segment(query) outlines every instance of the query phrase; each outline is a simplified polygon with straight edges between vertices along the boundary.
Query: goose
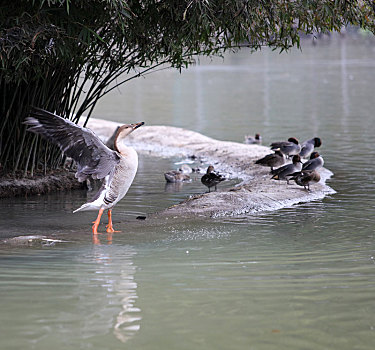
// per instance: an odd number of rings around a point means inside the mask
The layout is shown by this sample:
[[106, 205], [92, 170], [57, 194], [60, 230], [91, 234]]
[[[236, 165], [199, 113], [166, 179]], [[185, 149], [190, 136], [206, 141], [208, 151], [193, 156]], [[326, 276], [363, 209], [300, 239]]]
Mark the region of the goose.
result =
[[301, 150], [301, 146], [296, 138], [292, 137], [288, 139], [288, 141], [275, 142], [270, 145], [271, 146], [271, 150], [275, 150], [279, 149], [283, 154], [289, 157], [299, 154]]
[[255, 164], [259, 164], [259, 165], [271, 167], [271, 171], [275, 170], [272, 168], [281, 166], [285, 163], [285, 159], [284, 156], [282, 152], [278, 150], [276, 150], [275, 153], [269, 154], [262, 158], [257, 160], [255, 163]]
[[215, 187], [215, 192], [217, 189], [217, 184], [225, 180], [225, 177], [220, 174], [219, 174], [214, 171], [214, 168], [211, 164], [207, 169], [206, 174], [203, 175], [201, 179], [201, 181], [204, 185], [208, 187], [210, 193], [210, 188], [213, 187]]
[[289, 180], [287, 176], [296, 172], [298, 172], [302, 170], [302, 164], [301, 159], [299, 155], [294, 155], [292, 159], [292, 164], [288, 164], [276, 169], [270, 172], [273, 174], [272, 179], [279, 180], [286, 180], [289, 185]]
[[320, 138], [316, 137], [305, 141], [301, 144], [301, 149], [300, 153], [299, 153], [302, 158], [309, 158], [309, 157], [314, 150], [314, 148], [320, 147], [322, 143]]
[[110, 150], [99, 138], [96, 134], [89, 129], [80, 126], [70, 121], [48, 111], [33, 107], [29, 116], [25, 118], [24, 124], [28, 125], [28, 131], [38, 134], [47, 140], [57, 145], [65, 155], [72, 158], [77, 164], [77, 169], [75, 176], [80, 183], [90, 178], [102, 180], [102, 186], [93, 198], [88, 202], [72, 212], [91, 210], [99, 210], [97, 218], [93, 223], [92, 230], [94, 235], [98, 234], [98, 228], [102, 214], [106, 210], [108, 210], [108, 224], [106, 227], [108, 233], [119, 232], [114, 230], [112, 222], [112, 209], [126, 194], [134, 179], [138, 166], [138, 155], [134, 149], [125, 145], [123, 141], [126, 136], [144, 124], [144, 122], [122, 125], [118, 130], [114, 142], [114, 150]]

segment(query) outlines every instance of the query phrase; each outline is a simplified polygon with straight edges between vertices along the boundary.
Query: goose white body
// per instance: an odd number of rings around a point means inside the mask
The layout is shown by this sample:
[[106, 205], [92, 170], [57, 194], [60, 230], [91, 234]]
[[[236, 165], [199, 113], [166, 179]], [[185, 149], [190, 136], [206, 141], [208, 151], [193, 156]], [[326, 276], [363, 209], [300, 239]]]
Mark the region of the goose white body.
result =
[[98, 192], [94, 197], [93, 200], [84, 204], [73, 212], [83, 211], [105, 209], [110, 209], [116, 205], [127, 193], [135, 177], [138, 166], [138, 156], [136, 152], [133, 148], [124, 146], [121, 153], [121, 158], [119, 164], [117, 164], [112, 177], [109, 174], [104, 180], [102, 186]]

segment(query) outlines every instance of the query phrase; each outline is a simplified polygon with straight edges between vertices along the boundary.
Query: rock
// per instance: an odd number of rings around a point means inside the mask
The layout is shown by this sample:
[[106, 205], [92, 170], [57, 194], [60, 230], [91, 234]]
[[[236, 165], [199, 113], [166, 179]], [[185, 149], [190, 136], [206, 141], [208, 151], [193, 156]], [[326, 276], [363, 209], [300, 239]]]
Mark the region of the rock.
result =
[[50, 246], [54, 245], [57, 243], [65, 243], [68, 241], [64, 241], [59, 239], [54, 239], [41, 235], [29, 235], [27, 236], [19, 236], [2, 240], [0, 243], [8, 245], [25, 246], [36, 246], [34, 245]]
[[38, 174], [31, 178], [0, 178], [0, 198], [24, 195], [29, 195], [42, 194], [54, 191], [59, 191], [71, 189], [83, 188], [86, 185], [78, 182], [74, 175], [74, 172], [70, 172], [66, 170], [57, 170], [46, 175], [42, 174], [38, 175]]

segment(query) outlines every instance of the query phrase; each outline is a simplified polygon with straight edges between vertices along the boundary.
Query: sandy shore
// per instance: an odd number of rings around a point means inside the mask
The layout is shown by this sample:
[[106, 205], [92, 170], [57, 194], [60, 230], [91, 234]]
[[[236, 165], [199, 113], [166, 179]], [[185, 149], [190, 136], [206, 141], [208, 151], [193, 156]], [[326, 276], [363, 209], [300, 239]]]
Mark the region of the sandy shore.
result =
[[[231, 216], [278, 209], [295, 204], [321, 199], [328, 195], [336, 192], [326, 184], [326, 180], [334, 174], [324, 167], [321, 171], [322, 180], [317, 184], [311, 186], [312, 191], [308, 192], [301, 187], [294, 184], [287, 185], [285, 181], [270, 180], [269, 168], [253, 164], [255, 160], [271, 152], [269, 147], [258, 145], [250, 145], [233, 142], [215, 140], [199, 133], [184, 129], [166, 126], [144, 126], [129, 136], [128, 144], [133, 146], [139, 153], [143, 153], [153, 156], [160, 156], [164, 157], [177, 156], [183, 157], [194, 156], [203, 158], [215, 164], [215, 169], [228, 175], [232, 178], [239, 178], [243, 181], [239, 185], [227, 190], [220, 190], [216, 192], [206, 193], [188, 198], [183, 202], [151, 215], [151, 217], [177, 217], [181, 218], [195, 216], [210, 217]], [[105, 141], [110, 137], [119, 124], [98, 119], [91, 119], [87, 126]]]

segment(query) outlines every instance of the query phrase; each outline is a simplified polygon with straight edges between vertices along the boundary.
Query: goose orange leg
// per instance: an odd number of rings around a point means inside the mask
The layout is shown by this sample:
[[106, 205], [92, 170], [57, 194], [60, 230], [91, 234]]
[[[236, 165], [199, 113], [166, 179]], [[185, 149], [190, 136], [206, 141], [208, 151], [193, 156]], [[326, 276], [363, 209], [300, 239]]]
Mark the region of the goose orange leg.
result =
[[104, 211], [104, 209], [100, 209], [96, 220], [93, 222], [94, 224], [92, 227], [93, 234], [98, 234], [97, 229], [99, 225], [101, 217]]
[[122, 231], [115, 231], [112, 224], [112, 210], [110, 209], [108, 209], [108, 225], [106, 226], [107, 230], [107, 233], [120, 232]]

